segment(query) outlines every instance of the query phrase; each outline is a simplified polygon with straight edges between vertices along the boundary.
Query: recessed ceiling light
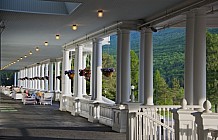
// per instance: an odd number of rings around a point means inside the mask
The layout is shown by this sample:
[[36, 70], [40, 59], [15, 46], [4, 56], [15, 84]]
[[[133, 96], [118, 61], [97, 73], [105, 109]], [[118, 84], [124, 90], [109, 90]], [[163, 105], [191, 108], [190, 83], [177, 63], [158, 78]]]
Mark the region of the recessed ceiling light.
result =
[[77, 30], [77, 25], [75, 23], [73, 26], [72, 24], [72, 29], [75, 30]]
[[59, 40], [60, 39], [60, 35], [58, 33], [55, 38], [57, 39], [55, 40]]
[[20, 61], [21, 60], [24, 58], [20, 57]]
[[97, 14], [98, 12], [98, 17], [103, 17], [103, 10], [98, 10], [98, 11]]
[[46, 46], [48, 46], [48, 42], [47, 41], [43, 44]]
[[27, 56], [28, 55], [24, 55], [25, 59]]
[[18, 62], [21, 60], [17, 59], [17, 63]]
[[39, 51], [39, 48], [37, 46], [35, 50], [38, 51]]
[[30, 50], [29, 54], [31, 55], [32, 53]]

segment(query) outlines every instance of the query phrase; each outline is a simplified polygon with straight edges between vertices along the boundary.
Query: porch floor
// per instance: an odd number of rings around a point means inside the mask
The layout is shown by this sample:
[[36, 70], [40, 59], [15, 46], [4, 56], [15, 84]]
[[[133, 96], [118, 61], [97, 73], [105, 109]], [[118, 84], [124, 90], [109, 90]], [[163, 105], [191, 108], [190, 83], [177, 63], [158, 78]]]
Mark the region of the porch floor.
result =
[[48, 105], [23, 105], [21, 101], [12, 99], [8, 97], [1, 93], [0, 94], [0, 139], [8, 139], [41, 140], [68, 140], [72, 139], [77, 140], [125, 140], [127, 136], [123, 133], [119, 133], [115, 132], [109, 127], [104, 125], [92, 123], [88, 122], [86, 118], [72, 116], [69, 112], [63, 112], [59, 111], [59, 102], [54, 102], [52, 106]]

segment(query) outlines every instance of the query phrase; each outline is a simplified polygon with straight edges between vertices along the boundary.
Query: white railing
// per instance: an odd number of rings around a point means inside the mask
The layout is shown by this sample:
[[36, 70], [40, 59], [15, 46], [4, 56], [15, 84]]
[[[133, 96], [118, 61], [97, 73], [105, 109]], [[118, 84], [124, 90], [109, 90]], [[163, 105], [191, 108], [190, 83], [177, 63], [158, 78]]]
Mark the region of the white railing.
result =
[[[150, 106], [143, 106], [135, 107], [135, 110], [131, 110], [128, 115], [128, 127], [129, 134], [128, 139], [131, 140], [158, 140], [171, 140], [175, 139], [175, 135], [174, 128], [175, 123], [173, 114], [172, 110], [176, 109], [181, 108], [181, 105], [152, 105]], [[201, 106], [187, 106], [188, 109], [193, 109], [198, 108]]]
[[106, 125], [111, 126], [113, 125], [113, 110], [112, 109], [113, 105], [107, 104], [105, 104], [101, 103], [100, 106], [100, 115], [99, 122]]
[[89, 105], [90, 101], [85, 99], [81, 99], [80, 102], [80, 116], [87, 118], [89, 118]]
[[153, 139], [158, 140], [165, 139], [169, 140], [174, 138], [174, 125], [173, 114], [170, 110], [178, 108], [182, 106], [175, 106], [177, 105], [171, 106], [173, 105], [166, 106], [168, 105], [163, 106], [159, 106], [155, 105], [156, 106], [140, 106], [140, 108], [136, 113], [136, 133], [138, 133], [136, 140]]

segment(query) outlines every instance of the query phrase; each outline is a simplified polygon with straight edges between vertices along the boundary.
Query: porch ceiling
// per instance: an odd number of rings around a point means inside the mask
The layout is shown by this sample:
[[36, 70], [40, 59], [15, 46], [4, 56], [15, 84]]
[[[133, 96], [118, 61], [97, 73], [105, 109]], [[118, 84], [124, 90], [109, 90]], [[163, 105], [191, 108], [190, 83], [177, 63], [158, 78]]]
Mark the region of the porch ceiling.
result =
[[[200, 0], [123, 0], [106, 0], [102, 1], [94, 0], [45, 0], [40, 2], [52, 2], [52, 4], [47, 4], [47, 7], [41, 7], [44, 5], [39, 5], [32, 8], [36, 11], [31, 11], [31, 8], [23, 9], [22, 4], [15, 4], [13, 1], [5, 6], [4, 0], [0, 0], [0, 21], [4, 21], [5, 28], [2, 33], [1, 40], [2, 45], [1, 48], [1, 68], [8, 64], [17, 60], [32, 51], [33, 54], [6, 68], [6, 70], [18, 70], [32, 64], [37, 63], [46, 59], [54, 59], [62, 56], [62, 46], [65, 44], [91, 33], [104, 28], [119, 21], [148, 19], [173, 7], [187, 3], [199, 1]], [[211, 24], [217, 27], [218, 22], [216, 11], [215, 14], [210, 14]], [[102, 18], [97, 18], [97, 10], [102, 8], [105, 12]], [[163, 26], [169, 23], [172, 23], [177, 20], [169, 20], [165, 22], [158, 23], [158, 26]], [[80, 5], [74, 9], [72, 9], [72, 4], [66, 4], [66, 2], [71, 3], [80, 3]], [[74, 24], [78, 24], [78, 28], [75, 32], [70, 28]], [[60, 34], [60, 40], [55, 39], [55, 34]], [[29, 4], [30, 8], [32, 3], [38, 2], [36, 0], [31, 0]], [[49, 45], [45, 48], [44, 41], [48, 41]], [[40, 51], [36, 53], [35, 48], [39, 47]], [[57, 2], [61, 5], [62, 9], [56, 4]], [[184, 24], [178, 24], [178, 26], [184, 26]], [[182, 15], [179, 19], [185, 18]], [[25, 3], [25, 0], [21, 1]], [[42, 8], [48, 8], [46, 10]]]

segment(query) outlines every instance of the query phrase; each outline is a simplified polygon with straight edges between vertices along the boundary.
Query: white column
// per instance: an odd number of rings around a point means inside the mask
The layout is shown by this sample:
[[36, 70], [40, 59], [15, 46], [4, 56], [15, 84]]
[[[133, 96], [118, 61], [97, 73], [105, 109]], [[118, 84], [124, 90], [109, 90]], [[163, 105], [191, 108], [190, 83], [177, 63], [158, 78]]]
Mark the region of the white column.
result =
[[96, 61], [96, 70], [97, 80], [96, 78], [97, 82], [96, 81], [97, 85], [97, 89], [96, 92], [97, 92], [96, 96], [96, 100], [101, 101], [102, 101], [102, 71], [101, 73], [102, 65], [102, 42], [101, 44], [102, 39], [97, 39], [96, 42], [97, 40], [96, 45], [96, 58], [97, 56]]
[[72, 69], [70, 67], [69, 54], [69, 50], [63, 50], [63, 57], [62, 72], [62, 80], [63, 78], [62, 83], [62, 91], [63, 95], [71, 95], [71, 82], [67, 75], [66, 75], [63, 73], [67, 70], [68, 70]]
[[187, 101], [187, 102], [189, 105], [193, 105], [193, 57], [194, 39], [194, 14], [193, 12], [189, 12], [187, 15], [186, 19], [186, 39], [185, 56], [185, 69], [184, 82], [185, 94], [185, 98]]
[[[22, 70], [23, 76], [22, 76], [24, 79], [25, 75], [25, 69]], [[25, 82], [25, 80], [23, 80], [23, 87], [25, 88], [26, 87]]]
[[[92, 62], [93, 56], [93, 52], [91, 52], [90, 55], [91, 55], [90, 58], [90, 67], [91, 71], [90, 84], [90, 95], [92, 96], [93, 95], [92, 90], [93, 92], [92, 88], [93, 86], [92, 87], [93, 83], [93, 78], [91, 77], [93, 77], [92, 73], [93, 73], [92, 69], [93, 70], [92, 66], [93, 68]], [[93, 100], [93, 99], [92, 98], [92, 100]]]
[[[35, 68], [35, 76], [33, 77], [37, 77], [38, 75], [38, 70], [37, 66], [33, 67]], [[38, 89], [38, 80], [36, 79], [34, 80], [35, 84], [35, 89]]]
[[[25, 78], [25, 69], [23, 69], [22, 73], [23, 71], [23, 78]], [[26, 87], [25, 82], [25, 80], [23, 80], [23, 87], [25, 88]]]
[[[19, 78], [22, 78], [22, 72], [21, 71], [23, 70], [20, 70], [19, 73]], [[22, 80], [19, 80], [20, 88], [22, 85]]]
[[[24, 82], [25, 81], [21, 80], [21, 86], [24, 87]], [[21, 70], [21, 78], [25, 78], [23, 76], [23, 70]]]
[[82, 65], [83, 61], [82, 62], [83, 55], [82, 54], [83, 50], [83, 46], [77, 46], [76, 51], [77, 63], [78, 61], [76, 69], [77, 74], [76, 72], [77, 77], [76, 75], [77, 79], [77, 85], [76, 83], [77, 87], [76, 97], [82, 98], [82, 81], [84, 77], [80, 76], [79, 77], [78, 71], [79, 73], [79, 69], [82, 69]]
[[138, 85], [139, 89], [138, 100], [140, 103], [144, 103], [144, 54], [145, 56], [144, 52], [145, 53], [144, 49], [145, 45], [145, 33], [144, 29], [141, 30], [140, 41], [140, 47], [139, 62], [139, 83]]
[[116, 82], [116, 104], [120, 104], [121, 102], [121, 70], [122, 68], [121, 64], [122, 48], [122, 38], [121, 34], [122, 35], [120, 30], [118, 30], [117, 35], [117, 68], [116, 73], [117, 71]]
[[194, 34], [194, 66], [193, 71], [194, 69], [193, 86], [194, 92], [193, 97], [194, 95], [194, 99], [193, 103], [196, 105], [202, 105], [203, 107], [203, 104], [206, 99], [206, 21], [205, 16], [206, 18], [206, 13], [204, 8], [200, 9], [197, 9], [196, 12]]
[[[49, 64], [47, 64], [49, 63], [45, 64], [45, 76], [49, 76], [48, 70], [49, 68]], [[44, 80], [45, 84], [45, 90], [48, 91], [48, 88], [49, 84], [48, 86], [49, 83], [47, 79]]]
[[[41, 65], [39, 65], [37, 66], [38, 70], [37, 77], [39, 77], [40, 79], [41, 73]], [[37, 80], [38, 84], [37, 83], [38, 86], [38, 90], [42, 89], [41, 88], [41, 80], [39, 79]]]
[[[31, 68], [28, 68], [28, 78], [31, 78]], [[32, 80], [28, 79], [28, 88], [31, 89], [31, 81]]]
[[17, 84], [17, 80], [16, 82], [17, 76], [17, 72], [14, 72], [14, 83], [13, 84], [16, 88]]
[[[32, 67], [32, 78], [34, 78], [34, 67]], [[34, 81], [33, 79], [32, 81], [32, 89], [34, 89], [35, 88]]]
[[[82, 79], [82, 94], [86, 95], [86, 80], [84, 78]], [[87, 58], [87, 54], [86, 53], [83, 54], [83, 58], [82, 58], [82, 69], [85, 69], [86, 68], [86, 58]], [[90, 77], [90, 78], [92, 78]], [[91, 79], [90, 79], [91, 80]]]
[[92, 59], [91, 63], [92, 61], [91, 66], [92, 66], [91, 73], [91, 79], [92, 77], [91, 84], [92, 88], [90, 89], [92, 89], [91, 94], [92, 92], [91, 97], [92, 95], [91, 99], [94, 100], [96, 99], [96, 91], [95, 84], [96, 86], [95, 80], [96, 82], [95, 78], [96, 80], [96, 60], [95, 62], [96, 58], [96, 49], [95, 44], [96, 43], [92, 42], [92, 54], [91, 61]]
[[[17, 74], [17, 79], [21, 78], [20, 77], [20, 71], [18, 71]], [[18, 80], [17, 86], [20, 87], [20, 80]]]
[[[45, 64], [42, 64], [41, 67], [41, 76], [39, 77], [44, 77], [45, 75]], [[41, 90], [45, 90], [45, 80], [41, 80]]]
[[[29, 78], [33, 77], [32, 76], [32, 68], [30, 66], [29, 71]], [[29, 88], [32, 89], [32, 80], [29, 80]]]
[[131, 82], [131, 76], [130, 69], [131, 71], [130, 64], [130, 31], [128, 30], [122, 29], [121, 32], [121, 38], [122, 48], [121, 65], [122, 69], [121, 76], [121, 103], [129, 102], [130, 93], [131, 91], [130, 92]]
[[60, 80], [56, 78], [58, 76], [60, 76], [60, 61], [56, 62], [55, 65], [55, 91], [60, 91]]
[[101, 73], [102, 66], [102, 42], [101, 44], [102, 39], [101, 38], [97, 38], [93, 40], [93, 42], [95, 49], [94, 55], [96, 56], [95, 61], [95, 74], [96, 76], [94, 84], [95, 86], [95, 94], [96, 92], [95, 98], [96, 96], [95, 100], [100, 101], [102, 101], [102, 71]]
[[147, 105], [153, 105], [153, 46], [152, 33], [151, 29], [143, 28], [144, 34], [142, 34], [142, 38], [144, 38], [144, 70], [144, 104]]
[[77, 58], [77, 54], [75, 50], [74, 55], [74, 71], [75, 73], [73, 81], [73, 93], [76, 97], [77, 91], [77, 78], [79, 75], [79, 69], [77, 69], [77, 62], [78, 64]]
[[[25, 68], [26, 73], [25, 76], [26, 77], [28, 77], [28, 70], [29, 69]], [[26, 88], [28, 88], [28, 79], [25, 80], [26, 84]]]
[[53, 79], [54, 81], [53, 76], [53, 62], [50, 62], [49, 65], [49, 91], [52, 91], [50, 92], [54, 91], [53, 84]]

